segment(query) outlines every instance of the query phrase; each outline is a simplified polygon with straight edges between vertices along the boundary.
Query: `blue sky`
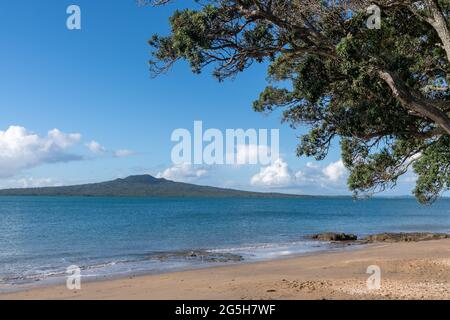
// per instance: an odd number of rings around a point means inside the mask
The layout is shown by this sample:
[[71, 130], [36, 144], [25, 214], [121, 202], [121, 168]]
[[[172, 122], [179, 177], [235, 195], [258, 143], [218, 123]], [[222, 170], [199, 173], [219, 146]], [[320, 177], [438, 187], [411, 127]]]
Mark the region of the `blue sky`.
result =
[[[346, 194], [345, 170], [341, 169], [339, 148], [337, 142], [325, 161], [317, 163], [312, 159], [295, 157], [296, 142], [303, 129], [294, 130], [280, 123], [280, 114], [262, 115], [251, 110], [252, 103], [266, 84], [266, 65], [256, 65], [235, 79], [219, 83], [207, 71], [200, 75], [193, 75], [185, 63], [179, 63], [166, 75], [153, 79], [147, 69], [151, 51], [146, 41], [155, 33], [164, 34], [168, 33], [168, 18], [177, 5], [155, 8], [137, 6], [134, 0], [108, 1], [104, 0], [40, 1], [1, 1], [0, 8], [0, 35], [2, 42], [0, 53], [0, 149], [0, 187], [12, 187], [69, 184], [101, 181], [134, 174], [148, 173], [183, 181], [253, 190], [298, 192], [313, 194]], [[174, 144], [170, 139], [172, 131], [177, 128], [192, 129], [194, 120], [202, 120], [204, 127], [224, 130], [228, 128], [279, 128], [281, 159], [273, 167], [265, 168], [258, 165], [234, 166], [173, 167], [170, 155]], [[71, 3], [81, 7], [82, 30], [67, 30], [66, 25], [66, 9]], [[413, 176], [409, 175], [401, 180], [397, 188], [387, 193], [392, 195], [409, 194], [413, 186]]]

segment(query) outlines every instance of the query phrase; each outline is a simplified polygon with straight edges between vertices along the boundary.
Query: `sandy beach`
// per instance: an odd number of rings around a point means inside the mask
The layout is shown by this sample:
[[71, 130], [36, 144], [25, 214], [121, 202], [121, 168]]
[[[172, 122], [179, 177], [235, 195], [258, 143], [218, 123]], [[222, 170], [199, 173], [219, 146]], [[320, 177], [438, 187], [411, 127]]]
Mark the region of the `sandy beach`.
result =
[[[328, 252], [288, 259], [211, 268], [155, 275], [142, 276], [111, 280], [83, 283], [81, 290], [70, 291], [61, 285], [57, 286], [36, 288], [15, 293], [0, 295], [0, 299], [187, 299], [372, 299], [450, 299], [450, 239], [405, 243], [385, 243], [373, 244], [353, 250], [347, 250], [336, 252]], [[368, 290], [366, 282], [369, 276], [366, 272], [369, 265], [378, 265], [381, 269], [381, 288], [376, 290]]]

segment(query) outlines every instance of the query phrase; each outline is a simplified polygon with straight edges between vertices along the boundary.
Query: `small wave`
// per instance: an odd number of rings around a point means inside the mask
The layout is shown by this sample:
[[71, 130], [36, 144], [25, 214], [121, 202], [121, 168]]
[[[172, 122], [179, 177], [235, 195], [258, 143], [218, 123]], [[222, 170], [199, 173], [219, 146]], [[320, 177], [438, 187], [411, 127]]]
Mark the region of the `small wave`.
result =
[[236, 247], [225, 247], [208, 249], [209, 252], [222, 253], [227, 252], [240, 255], [247, 261], [262, 261], [290, 257], [307, 254], [313, 252], [343, 249], [342, 245], [325, 242], [321, 242], [305, 240], [297, 241], [279, 243], [265, 243], [244, 245]]
[[12, 284], [25, 283], [39, 281], [43, 280], [50, 277], [60, 277], [66, 274], [64, 273], [66, 272], [58, 271], [52, 271], [48, 272], [37, 272], [29, 274], [13, 275], [8, 275], [1, 277], [0, 278], [0, 283]]
[[[246, 260], [250, 261], [269, 260], [292, 255], [296, 255], [330, 248], [329, 244], [313, 242], [314, 241], [295, 241], [284, 243], [265, 243], [217, 248], [186, 250], [164, 251], [156, 251], [145, 253], [130, 254], [120, 257], [118, 256], [102, 258], [106, 261], [100, 261], [96, 263], [88, 263], [80, 264], [80, 268], [82, 272], [82, 277], [113, 276], [137, 273], [137, 272], [158, 273], [167, 271], [189, 269], [208, 265], [233, 263], [237, 263]], [[48, 270], [33, 270], [27, 274], [13, 275], [7, 275], [0, 278], [0, 283], [5, 284], [24, 284], [44, 280], [62, 278], [67, 276], [65, 266], [60, 265]]]

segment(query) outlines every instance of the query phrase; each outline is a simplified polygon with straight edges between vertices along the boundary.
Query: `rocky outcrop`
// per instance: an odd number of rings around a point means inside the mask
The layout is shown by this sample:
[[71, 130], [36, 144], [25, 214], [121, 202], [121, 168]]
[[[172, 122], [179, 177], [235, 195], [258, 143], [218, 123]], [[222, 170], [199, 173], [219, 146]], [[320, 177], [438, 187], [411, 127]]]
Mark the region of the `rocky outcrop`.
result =
[[348, 241], [348, 242], [352, 241], [363, 244], [364, 243], [389, 242], [413, 242], [433, 240], [446, 239], [450, 238], [450, 234], [440, 233], [414, 232], [416, 233], [383, 233], [371, 235], [368, 236], [359, 240], [357, 236], [353, 234], [341, 233], [329, 232], [312, 235], [310, 238], [321, 241], [328, 241], [335, 242]]
[[381, 233], [379, 234], [371, 235], [364, 238], [363, 240], [367, 242], [412, 242], [432, 240], [445, 239], [450, 238], [450, 235], [441, 233]]
[[313, 239], [321, 241], [353, 241], [357, 240], [357, 236], [353, 234], [339, 233], [328, 232], [326, 233], [321, 233], [313, 235], [310, 237]]

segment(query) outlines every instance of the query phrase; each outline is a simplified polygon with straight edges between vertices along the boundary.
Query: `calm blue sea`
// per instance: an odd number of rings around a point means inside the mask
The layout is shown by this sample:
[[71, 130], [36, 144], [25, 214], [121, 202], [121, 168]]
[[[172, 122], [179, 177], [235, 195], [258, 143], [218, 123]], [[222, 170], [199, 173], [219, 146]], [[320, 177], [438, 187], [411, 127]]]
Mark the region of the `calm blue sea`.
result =
[[160, 272], [222, 264], [271, 259], [321, 250], [340, 249], [329, 244], [309, 241], [305, 236], [318, 232], [335, 231], [355, 233], [361, 236], [368, 234], [389, 231], [419, 231], [450, 232], [450, 199], [443, 199], [431, 206], [421, 206], [413, 199], [377, 199], [354, 201], [348, 198], [312, 199], [185, 199], [119, 198], [39, 197], [0, 197], [0, 291], [22, 284], [40, 282], [64, 277], [67, 266], [76, 265], [81, 268], [83, 277], [89, 278]]

